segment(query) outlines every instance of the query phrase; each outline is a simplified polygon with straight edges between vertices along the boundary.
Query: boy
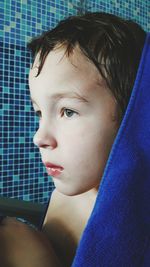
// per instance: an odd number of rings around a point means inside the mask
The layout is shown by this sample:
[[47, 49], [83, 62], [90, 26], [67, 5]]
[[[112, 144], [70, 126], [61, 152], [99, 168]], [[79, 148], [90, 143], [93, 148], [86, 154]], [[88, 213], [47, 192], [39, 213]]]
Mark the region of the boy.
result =
[[145, 38], [145, 33], [138, 25], [130, 21], [125, 21], [110, 14], [98, 13], [90, 13], [77, 17], [71, 17], [63, 21], [54, 29], [45, 33], [40, 37], [32, 41], [29, 46], [32, 51], [35, 58], [34, 63], [30, 71], [29, 79], [30, 91], [34, 109], [40, 119], [40, 126], [34, 138], [34, 143], [39, 147], [43, 163], [46, 166], [48, 174], [52, 176], [56, 188], [53, 193], [45, 221], [43, 229], [48, 236], [61, 262], [66, 266], [70, 266], [72, 262], [81, 235], [93, 208], [97, 194], [98, 189], [110, 150], [119, 127], [121, 119], [125, 111], [134, 81]]
[[[104, 13], [97, 12], [75, 17], [71, 17], [59, 23], [55, 28], [32, 40], [28, 46], [32, 51], [34, 59], [29, 76], [30, 91], [34, 109], [39, 118], [39, 128], [34, 137], [34, 142], [39, 148], [42, 160], [47, 170], [48, 174], [52, 176], [56, 188], [53, 192], [46, 216], [43, 226], [43, 233], [46, 234], [60, 264], [64, 267], [69, 267], [72, 263], [83, 232], [92, 212], [94, 206], [106, 163], [130, 97], [141, 55], [146, 35], [140, 26], [131, 21], [126, 21], [113, 15]], [[54, 264], [49, 266], [58, 266]]]

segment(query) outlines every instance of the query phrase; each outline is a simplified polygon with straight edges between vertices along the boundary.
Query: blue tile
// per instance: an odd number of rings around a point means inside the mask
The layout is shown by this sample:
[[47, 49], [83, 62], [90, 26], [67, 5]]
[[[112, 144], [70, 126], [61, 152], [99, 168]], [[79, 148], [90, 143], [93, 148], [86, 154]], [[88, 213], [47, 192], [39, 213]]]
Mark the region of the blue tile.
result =
[[[27, 0], [27, 4], [23, 4], [23, 1], [5, 1], [5, 5], [0, 2], [0, 50], [1, 52], [0, 59], [2, 63], [0, 74], [2, 77], [0, 84], [5, 89], [0, 91], [3, 94], [1, 99], [0, 108], [4, 113], [1, 117], [3, 126], [0, 131], [2, 143], [3, 153], [0, 159], [2, 168], [2, 180], [0, 184], [1, 195], [8, 197], [15, 197], [27, 200], [31, 200], [46, 203], [54, 187], [52, 182], [45, 172], [41, 160], [38, 149], [34, 145], [32, 139], [38, 124], [29, 101], [29, 89], [27, 76], [31, 62], [30, 54], [27, 50], [27, 38], [40, 34], [44, 31], [55, 26], [60, 19], [69, 15], [77, 14], [78, 9], [82, 9], [92, 11], [105, 11], [125, 17], [134, 19], [143, 26], [145, 30], [150, 31], [150, 20], [148, 12], [149, 4], [149, 0], [142, 1], [130, 0], [125, 1], [121, 0], [114, 1], [110, 0], [91, 0], [86, 1], [86, 5], [80, 6], [79, 0], [69, 1], [73, 7], [69, 9], [68, 1], [51, 1], [43, 0], [39, 7], [38, 1]], [[139, 8], [138, 15], [133, 11]], [[7, 31], [3, 31], [4, 26], [6, 27]], [[37, 23], [41, 26], [36, 27]], [[12, 25], [16, 25], [13, 27], [8, 27]]]

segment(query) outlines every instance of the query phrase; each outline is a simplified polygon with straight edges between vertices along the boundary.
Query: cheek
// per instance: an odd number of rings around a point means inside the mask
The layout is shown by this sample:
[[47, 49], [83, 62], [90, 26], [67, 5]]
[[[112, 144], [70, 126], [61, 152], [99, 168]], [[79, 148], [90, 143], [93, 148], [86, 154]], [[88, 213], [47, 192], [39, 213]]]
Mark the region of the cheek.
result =
[[[78, 167], [79, 165], [84, 166], [91, 166], [92, 163], [95, 167], [95, 164], [100, 163], [98, 164], [104, 165], [107, 159], [113, 142], [116, 135], [116, 129], [113, 124], [109, 123], [104, 123], [102, 126], [102, 122], [98, 125], [93, 123], [93, 124], [86, 126], [84, 123], [79, 127], [72, 128], [68, 131], [64, 131], [63, 135], [64, 136], [60, 135], [60, 140], [59, 138], [60, 144], [59, 148], [61, 149], [65, 162], [71, 164], [72, 162], [74, 166]], [[84, 128], [83, 125], [84, 124]]]
[[85, 130], [81, 133], [77, 134], [77, 132], [72, 136], [69, 137], [69, 134], [66, 139], [65, 137], [62, 141], [62, 145], [61, 149], [63, 152], [63, 158], [68, 165], [68, 166], [73, 164], [74, 168], [79, 168], [79, 166], [85, 167], [85, 168], [90, 166], [95, 162], [99, 160], [102, 143], [103, 143], [100, 137], [100, 134], [92, 132], [88, 128], [85, 132]]

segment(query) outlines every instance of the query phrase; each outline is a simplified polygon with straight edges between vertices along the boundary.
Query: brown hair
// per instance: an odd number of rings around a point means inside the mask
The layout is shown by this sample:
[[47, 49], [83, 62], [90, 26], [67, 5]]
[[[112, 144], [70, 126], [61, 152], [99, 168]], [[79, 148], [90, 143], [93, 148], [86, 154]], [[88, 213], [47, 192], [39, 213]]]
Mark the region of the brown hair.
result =
[[119, 105], [121, 110], [121, 115], [123, 115], [129, 100], [139, 63], [145, 39], [147, 33], [138, 24], [130, 20], [126, 20], [112, 14], [100, 12], [89, 13], [77, 16], [71, 16], [59, 22], [59, 23], [54, 29], [44, 32], [42, 35], [35, 38], [28, 44], [28, 48], [32, 51], [33, 59], [40, 51], [40, 62], [37, 77], [40, 73], [48, 53], [58, 45], [65, 45], [66, 49], [66, 54], [69, 56], [78, 44], [81, 50], [95, 65], [106, 82], [109, 88], [113, 94]]

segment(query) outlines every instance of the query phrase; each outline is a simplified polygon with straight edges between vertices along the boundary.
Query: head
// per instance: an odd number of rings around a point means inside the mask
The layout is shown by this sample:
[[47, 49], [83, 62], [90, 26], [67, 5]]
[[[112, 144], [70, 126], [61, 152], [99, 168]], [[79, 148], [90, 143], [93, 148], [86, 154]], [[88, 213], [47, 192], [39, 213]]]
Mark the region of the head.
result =
[[145, 33], [140, 26], [131, 21], [126, 21], [111, 14], [101, 13], [90, 13], [80, 16], [73, 16], [61, 22], [53, 29], [32, 40], [28, 46], [31, 50], [34, 58], [29, 77], [30, 90], [34, 108], [40, 117], [39, 128], [34, 137], [34, 143], [39, 147], [43, 162], [50, 162], [64, 168], [57, 177], [53, 177], [56, 188], [63, 193], [69, 195], [76, 195], [97, 188], [100, 182], [110, 151], [118, 130], [128, 102], [134, 82], [145, 38]]

